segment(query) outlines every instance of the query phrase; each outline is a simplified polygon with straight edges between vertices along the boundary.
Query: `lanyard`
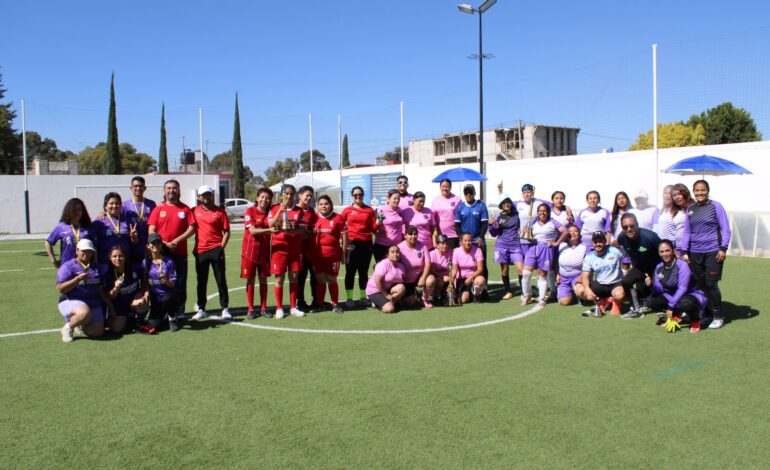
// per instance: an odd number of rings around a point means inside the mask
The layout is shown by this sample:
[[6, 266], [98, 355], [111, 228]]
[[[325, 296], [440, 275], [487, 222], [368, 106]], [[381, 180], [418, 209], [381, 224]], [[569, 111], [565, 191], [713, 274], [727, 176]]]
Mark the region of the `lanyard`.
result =
[[137, 209], [136, 201], [132, 201], [136, 214], [137, 212], [139, 219], [140, 222], [144, 221], [143, 220], [143, 216], [145, 205], [144, 201], [141, 202], [141, 209]]
[[80, 238], [79, 239], [81, 229], [80, 225], [77, 230], [75, 230], [74, 225], [70, 224], [71, 229], [75, 238], [75, 241], [76, 245], [78, 243]]
[[90, 266], [90, 262], [89, 264], [84, 264], [79, 260], [78, 259], [79, 264], [83, 267], [84, 271], [84, 272], [88, 270]]
[[120, 233], [120, 218], [118, 215], [117, 222], [118, 223], [114, 223], [112, 217], [108, 214], [107, 213], [107, 217], [110, 223], [113, 227], [115, 231], [115, 234], [119, 235]]

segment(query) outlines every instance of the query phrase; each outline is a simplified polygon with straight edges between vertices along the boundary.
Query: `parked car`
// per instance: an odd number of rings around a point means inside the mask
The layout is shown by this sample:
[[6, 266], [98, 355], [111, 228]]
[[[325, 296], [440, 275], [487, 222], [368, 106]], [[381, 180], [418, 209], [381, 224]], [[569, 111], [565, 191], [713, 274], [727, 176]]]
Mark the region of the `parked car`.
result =
[[245, 199], [237, 198], [230, 199], [225, 199], [225, 209], [231, 222], [236, 218], [243, 218], [246, 210], [250, 207], [254, 205], [254, 203]]

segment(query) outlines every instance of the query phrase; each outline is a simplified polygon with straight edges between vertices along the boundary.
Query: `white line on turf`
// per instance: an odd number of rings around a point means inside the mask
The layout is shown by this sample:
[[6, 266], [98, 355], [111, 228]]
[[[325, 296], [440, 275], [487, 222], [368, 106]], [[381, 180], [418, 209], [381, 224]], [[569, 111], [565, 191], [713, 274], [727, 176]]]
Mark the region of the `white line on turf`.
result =
[[9, 270], [0, 270], [0, 273], [19, 272], [24, 271], [24, 269], [13, 269]]
[[61, 329], [47, 329], [43, 330], [37, 330], [24, 332], [0, 334], [0, 338], [1, 338], [32, 335], [57, 332], [61, 331]]

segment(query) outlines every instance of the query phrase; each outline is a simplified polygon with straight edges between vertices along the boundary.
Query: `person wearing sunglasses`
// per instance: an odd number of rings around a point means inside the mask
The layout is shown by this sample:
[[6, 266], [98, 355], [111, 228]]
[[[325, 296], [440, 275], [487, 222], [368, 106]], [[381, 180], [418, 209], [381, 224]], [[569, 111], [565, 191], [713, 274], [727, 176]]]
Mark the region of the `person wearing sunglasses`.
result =
[[[348, 245], [343, 257], [346, 266], [344, 283], [347, 300], [344, 307], [351, 309], [357, 307], [368, 307], [371, 303], [366, 298], [366, 288], [369, 278], [368, 273], [372, 257], [372, 236], [377, 227], [376, 217], [374, 209], [364, 203], [365, 192], [362, 187], [357, 186], [352, 189], [351, 194], [353, 202], [350, 206], [344, 208], [340, 214], [345, 224], [348, 235]], [[354, 283], [356, 274], [358, 274], [359, 298], [357, 304], [353, 297]]]
[[397, 189], [400, 197], [399, 204], [399, 210], [403, 211], [403, 210], [407, 208], [412, 207], [413, 203], [414, 195], [407, 192], [409, 185], [408, 177], [404, 175], [400, 175], [397, 179]]
[[639, 292], [645, 297], [649, 294], [649, 290], [645, 284], [645, 277], [653, 277], [656, 266], [662, 261], [657, 251], [661, 240], [655, 232], [640, 227], [636, 216], [632, 212], [627, 212], [621, 218], [621, 227], [622, 231], [618, 237], [618, 243], [623, 249], [631, 262], [631, 268], [623, 275], [622, 284], [626, 294], [631, 297], [632, 305], [629, 311], [621, 316], [625, 319], [640, 318], [644, 316], [645, 311], [640, 307]]

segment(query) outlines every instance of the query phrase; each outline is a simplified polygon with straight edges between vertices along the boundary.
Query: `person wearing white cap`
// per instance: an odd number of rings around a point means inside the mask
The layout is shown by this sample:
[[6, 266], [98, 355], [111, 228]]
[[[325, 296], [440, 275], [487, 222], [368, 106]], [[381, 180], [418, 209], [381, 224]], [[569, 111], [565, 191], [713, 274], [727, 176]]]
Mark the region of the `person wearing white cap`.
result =
[[64, 318], [65, 324], [61, 330], [62, 341], [66, 343], [73, 341], [74, 337], [74, 328], [81, 327], [88, 337], [100, 337], [104, 332], [104, 308], [103, 303], [109, 302], [102, 288], [102, 282], [99, 271], [93, 263], [95, 251], [92, 241], [88, 239], [81, 239], [76, 246], [76, 256], [59, 267], [56, 278], [56, 286], [60, 295], [58, 307], [59, 311]]
[[222, 309], [221, 316], [222, 320], [231, 320], [232, 316], [229, 312], [229, 299], [225, 265], [225, 249], [230, 237], [230, 226], [227, 214], [224, 209], [214, 203], [214, 191], [212, 187], [207, 185], [201, 185], [197, 191], [199, 204], [193, 211], [197, 226], [194, 253], [197, 278], [197, 299], [198, 311], [191, 319], [196, 320], [202, 320], [208, 316], [206, 310], [209, 267], [213, 268], [214, 275], [219, 294], [219, 302]]
[[634, 196], [635, 207], [631, 208], [629, 212], [635, 215], [638, 223], [639, 228], [656, 231], [660, 214], [659, 208], [648, 204], [649, 195], [644, 189], [640, 189]]
[[177, 313], [184, 314], [187, 295], [188, 254], [187, 241], [196, 231], [196, 221], [192, 211], [187, 205], [180, 201], [180, 186], [178, 181], [172, 179], [164, 182], [164, 194], [165, 200], [153, 210], [148, 220], [149, 233], [157, 233], [161, 236], [164, 245], [175, 265], [178, 283], [178, 290], [181, 300]]

